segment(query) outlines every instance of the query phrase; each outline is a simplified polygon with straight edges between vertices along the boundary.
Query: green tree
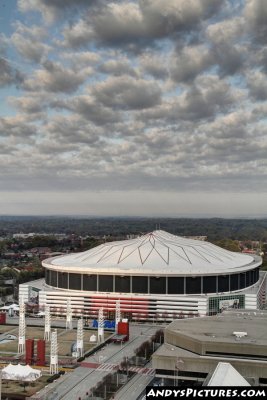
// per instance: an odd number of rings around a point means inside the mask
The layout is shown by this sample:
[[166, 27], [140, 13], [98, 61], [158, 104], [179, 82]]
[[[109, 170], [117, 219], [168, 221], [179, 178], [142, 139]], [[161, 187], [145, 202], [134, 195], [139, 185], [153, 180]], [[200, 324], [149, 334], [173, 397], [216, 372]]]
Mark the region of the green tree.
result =
[[239, 246], [238, 241], [237, 241], [230, 239], [226, 238], [228, 239], [223, 239], [218, 241], [212, 242], [216, 245], [230, 251], [235, 252], [240, 252], [241, 250]]

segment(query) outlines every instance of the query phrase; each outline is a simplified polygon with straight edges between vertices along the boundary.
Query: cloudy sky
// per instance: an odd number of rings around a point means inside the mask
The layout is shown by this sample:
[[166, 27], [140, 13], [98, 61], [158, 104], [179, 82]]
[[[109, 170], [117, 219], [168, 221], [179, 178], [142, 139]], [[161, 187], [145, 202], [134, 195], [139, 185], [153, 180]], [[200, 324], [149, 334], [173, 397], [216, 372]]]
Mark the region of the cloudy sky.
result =
[[267, 0], [261, 0], [75, 0], [0, 0], [0, 214], [58, 214], [180, 216], [212, 215], [216, 216], [255, 215], [267, 215]]

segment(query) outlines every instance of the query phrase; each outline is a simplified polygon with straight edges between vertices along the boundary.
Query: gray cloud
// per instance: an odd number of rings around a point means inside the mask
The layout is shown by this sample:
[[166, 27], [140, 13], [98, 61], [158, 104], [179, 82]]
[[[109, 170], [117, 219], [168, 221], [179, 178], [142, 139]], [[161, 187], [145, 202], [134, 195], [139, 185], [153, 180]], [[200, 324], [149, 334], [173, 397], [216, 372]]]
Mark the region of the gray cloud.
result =
[[265, 0], [246, 0], [246, 6], [244, 10], [244, 15], [248, 24], [248, 29], [250, 29], [250, 33], [252, 34], [254, 38], [256, 43], [266, 44], [267, 32], [267, 4]]
[[64, 67], [58, 63], [55, 63], [50, 61], [46, 61], [43, 65], [43, 69], [36, 70], [33, 77], [29, 78], [24, 81], [24, 89], [29, 91], [42, 90], [49, 92], [60, 92], [71, 93], [77, 90], [80, 85], [86, 80], [87, 76], [87, 71], [76, 72], [70, 69]]
[[211, 56], [213, 60], [213, 63], [219, 65], [219, 70], [222, 75], [232, 75], [239, 71], [242, 68], [245, 61], [248, 57], [246, 46], [242, 46], [242, 39], [240, 45], [240, 40], [245, 33], [246, 27], [244, 18], [240, 17], [233, 17], [233, 18], [210, 25], [207, 29], [206, 34], [211, 43]]
[[181, 123], [181, 121], [195, 121], [216, 118], [217, 114], [220, 113], [226, 112], [231, 109], [235, 101], [238, 101], [241, 94], [232, 90], [231, 86], [224, 80], [212, 75], [204, 75], [198, 77], [191, 85], [178, 96], [176, 96], [156, 107], [150, 110], [145, 110], [140, 113], [139, 117], [144, 121], [152, 120], [152, 125], [154, 120], [160, 121], [164, 125], [170, 123], [177, 125]]
[[248, 77], [248, 87], [250, 91], [251, 96], [255, 99], [259, 101], [263, 101], [267, 100], [267, 79], [266, 74], [257, 71], [254, 72], [249, 74]]
[[47, 36], [45, 30], [41, 27], [36, 26], [28, 27], [20, 23], [16, 23], [16, 30], [11, 36], [10, 42], [14, 45], [18, 53], [20, 53], [25, 59], [36, 62], [39, 62], [46, 57], [51, 49], [51, 47], [41, 41]]
[[171, 75], [172, 79], [178, 82], [191, 82], [194, 78], [207, 69], [212, 66], [214, 62], [214, 58], [209, 49], [204, 46], [190, 46], [183, 48], [181, 52], [177, 51], [177, 53], [175, 54], [171, 69]]
[[139, 56], [139, 60], [141, 68], [144, 72], [144, 73], [148, 74], [152, 76], [156, 79], [165, 79], [168, 77], [169, 73], [167, 65], [168, 59], [166, 61], [166, 57], [162, 56], [160, 52], [155, 52], [157, 53], [147, 51], [143, 53]]
[[[77, 115], [66, 115], [64, 116], [58, 115], [49, 120], [45, 128], [48, 136], [46, 141], [41, 145], [42, 147], [41, 151], [45, 149], [49, 148], [51, 152], [57, 152], [76, 151], [80, 152], [79, 144], [86, 144], [92, 146], [99, 144], [101, 141], [101, 137], [103, 134], [103, 129], [99, 128]], [[60, 147], [61, 143], [63, 147]]]
[[[208, 137], [213, 136], [211, 137], [222, 139], [238, 139], [238, 140], [242, 139], [249, 140], [249, 135], [248, 126], [253, 120], [252, 114], [249, 112], [234, 111], [234, 112], [228, 114], [217, 118], [215, 121], [208, 125], [205, 125], [204, 132]], [[226, 143], [228, 147], [228, 143], [226, 142]]]
[[244, 18], [240, 15], [236, 16], [231, 14], [231, 18], [227, 18], [223, 20], [212, 23], [208, 25], [206, 31], [206, 35], [212, 43], [216, 44], [223, 43], [234, 43], [243, 36], [246, 31], [246, 22]]
[[58, 41], [59, 46], [60, 44], [67, 48], [80, 48], [87, 45], [90, 41], [92, 41], [94, 37], [94, 33], [92, 28], [90, 22], [83, 19], [81, 19], [75, 23], [71, 25], [66, 25], [62, 32], [64, 37], [64, 41], [62, 42]]
[[53, 99], [49, 99], [48, 96], [44, 96], [43, 94], [39, 93], [31, 93], [30, 95], [26, 96], [17, 97], [11, 96], [8, 98], [8, 102], [17, 109], [21, 112], [30, 115], [34, 114], [38, 114], [36, 118], [42, 118], [41, 114], [45, 112], [47, 108], [49, 103]]
[[93, 66], [101, 62], [101, 56], [98, 54], [94, 52], [90, 51], [81, 51], [77, 52], [68, 52], [62, 53], [62, 59], [67, 61], [71, 63], [76, 71], [86, 68], [88, 68], [88, 66]]
[[183, 97], [182, 101], [177, 105], [182, 118], [191, 119], [197, 119], [213, 117], [219, 112], [226, 110], [236, 100], [235, 96], [232, 92], [230, 85], [214, 76], [204, 76], [198, 78], [195, 83]]
[[[25, 23], [14, 23], [12, 34], [1, 39], [3, 44], [0, 80], [2, 86], [17, 84], [16, 88], [4, 96], [5, 102], [2, 113], [7, 109], [11, 112], [0, 119], [1, 150], [0, 165], [0, 187], [10, 191], [41, 190], [46, 192], [73, 191], [88, 192], [105, 190], [108, 195], [115, 196], [114, 191], [140, 193], [147, 191], [155, 194], [165, 201], [164, 192], [184, 194], [189, 203], [192, 193], [240, 190], [247, 194], [252, 190], [265, 190], [267, 174], [266, 152], [267, 148], [267, 89], [266, 85], [267, 53], [264, 43], [264, 3], [260, 1], [235, 2], [207, 0], [188, 0], [92, 1], [88, 7], [88, 1], [19, 0], [18, 4], [25, 13]], [[12, 62], [5, 58], [5, 46], [12, 46]], [[41, 12], [50, 30], [38, 25], [42, 18], [35, 11]], [[18, 70], [18, 61], [24, 72], [23, 79]]]
[[174, 0], [171, 0], [167, 2], [163, 0], [140, 0], [139, 2], [142, 13], [144, 17], [145, 24], [148, 25], [148, 32], [159, 37], [163, 37], [177, 32], [178, 31], [189, 31], [196, 28], [196, 25], [216, 12], [223, 3], [222, 1], [214, 0], [216, 1], [208, 0], [201, 1], [199, 0], [189, 0], [185, 2], [178, 2]]
[[43, 17], [47, 22], [51, 23], [55, 21], [55, 19], [73, 15], [74, 12], [79, 13], [81, 7], [87, 7], [92, 6], [100, 0], [90, 0], [90, 2], [87, 0], [26, 0], [18, 0], [18, 7], [22, 12], [37, 11], [41, 12]]
[[173, 35], [177, 36], [179, 32], [190, 32], [200, 28], [202, 20], [208, 18], [218, 11], [224, 2], [220, 0], [189, 0], [185, 2], [178, 2], [175, 0], [164, 1], [166, 0], [140, 0], [137, 2], [129, 1], [102, 3], [100, 1], [97, 12], [92, 13], [86, 18], [82, 19], [72, 26], [64, 28], [64, 46], [77, 47], [82, 46], [93, 40], [95, 40], [104, 44], [117, 46], [126, 45], [129, 50], [138, 51], [138, 46], [147, 46], [152, 44], [153, 40], [158, 39], [166, 38]]
[[105, 106], [124, 109], [141, 109], [153, 107], [161, 102], [161, 91], [155, 82], [147, 81], [143, 79], [135, 79], [128, 76], [122, 76], [119, 78], [115, 77], [111, 78], [104, 82], [98, 84], [91, 90], [96, 99]]
[[135, 71], [131, 66], [128, 60], [127, 59], [123, 60], [117, 59], [119, 60], [109, 60], [99, 65], [98, 70], [100, 72], [109, 75], [119, 76], [124, 75], [136, 76], [137, 75]]
[[23, 76], [19, 71], [18, 69], [14, 68], [13, 67], [8, 60], [0, 55], [0, 87], [2, 87], [14, 84], [17, 85], [17, 84], [21, 84], [23, 80]]
[[119, 122], [121, 119], [119, 111], [116, 113], [112, 110], [96, 102], [95, 99], [88, 95], [81, 95], [75, 97], [69, 101], [60, 100], [56, 101], [52, 104], [54, 108], [59, 109], [66, 109], [70, 111], [74, 111], [74, 112], [83, 116], [87, 120], [92, 122], [96, 125], [106, 125], [106, 124]]
[[15, 33], [12, 38], [13, 43], [17, 49], [18, 52], [25, 58], [31, 61], [37, 62], [41, 62], [42, 58], [46, 56], [49, 51], [49, 46], [46, 45], [39, 42], [35, 40], [27, 39], [21, 35]]
[[220, 73], [223, 75], [233, 75], [238, 72], [239, 72], [243, 65], [243, 63], [246, 58], [246, 51], [242, 47], [237, 45], [235, 46], [231, 45], [228, 43], [222, 43], [213, 47], [212, 51], [214, 63], [218, 64]]
[[256, 59], [256, 65], [258, 65], [266, 74], [267, 72], [267, 46], [263, 46], [256, 52], [254, 52], [254, 63]]
[[29, 123], [28, 118], [22, 115], [18, 115], [14, 117], [10, 117], [0, 118], [0, 135], [3, 136], [13, 136], [18, 137], [25, 138], [25, 140], [30, 136], [34, 136], [37, 132], [37, 130], [34, 124]]

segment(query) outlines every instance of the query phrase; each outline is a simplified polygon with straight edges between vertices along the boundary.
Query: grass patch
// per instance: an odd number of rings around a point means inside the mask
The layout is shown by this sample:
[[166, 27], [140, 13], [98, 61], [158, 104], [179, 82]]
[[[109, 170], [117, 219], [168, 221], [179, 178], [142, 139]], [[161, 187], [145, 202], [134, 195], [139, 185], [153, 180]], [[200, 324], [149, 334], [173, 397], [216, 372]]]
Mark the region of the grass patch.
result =
[[[68, 330], [61, 328], [57, 329], [58, 339], [58, 346], [59, 350], [58, 353], [59, 357], [71, 357], [71, 347], [72, 343], [76, 341], [77, 333], [76, 329], [74, 330]], [[17, 355], [18, 345], [18, 340], [14, 340], [7, 343], [0, 344], [0, 356], [7, 356], [11, 357]], [[26, 327], [26, 339], [35, 339], [35, 355], [37, 352], [37, 339], [44, 339], [44, 327]], [[93, 348], [97, 343], [90, 343], [90, 337], [93, 335], [97, 336], [97, 331], [88, 330], [84, 330], [84, 352], [87, 352]], [[8, 332], [14, 335], [18, 336], [18, 328], [16, 327], [4, 326], [3, 333], [7, 333]], [[46, 342], [46, 355], [48, 359], [50, 352], [50, 342]], [[105, 333], [105, 339], [109, 337], [113, 333]]]
[[0, 325], [0, 334], [7, 333], [5, 332], [10, 332], [16, 330], [16, 327], [8, 325]]
[[[39, 391], [47, 385], [47, 380], [48, 376], [42, 376], [37, 380], [33, 382], [27, 382], [24, 390], [24, 386], [23, 382], [19, 381], [5, 380], [2, 381], [2, 398], [8, 397], [9, 398], [17, 399], [21, 398], [22, 399], [26, 397], [30, 397], [38, 391]], [[13, 395], [12, 397], [9, 395]]]

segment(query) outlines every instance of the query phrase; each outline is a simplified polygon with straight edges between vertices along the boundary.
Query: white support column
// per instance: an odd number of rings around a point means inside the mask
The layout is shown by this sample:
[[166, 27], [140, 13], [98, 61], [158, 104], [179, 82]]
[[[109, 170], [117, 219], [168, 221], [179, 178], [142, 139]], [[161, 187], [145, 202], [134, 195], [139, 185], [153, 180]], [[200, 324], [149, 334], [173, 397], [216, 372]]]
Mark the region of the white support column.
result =
[[118, 330], [118, 322], [122, 321], [121, 320], [121, 315], [120, 304], [120, 300], [117, 300], [116, 303], [115, 318], [115, 330], [117, 334]]
[[45, 325], [44, 340], [49, 341], [50, 341], [51, 329], [51, 322], [50, 307], [51, 306], [47, 305], [45, 307]]
[[58, 349], [57, 334], [57, 330], [56, 330], [52, 332], [51, 337], [51, 341], [50, 360], [50, 374], [57, 374], [58, 372]]
[[19, 309], [20, 307], [19, 314], [19, 329], [18, 348], [18, 354], [23, 355], [25, 352], [25, 333], [26, 329], [25, 314], [25, 308], [24, 297], [22, 296], [20, 300]]
[[71, 303], [71, 299], [67, 299], [67, 303], [66, 316], [66, 329], [72, 329], [72, 314]]
[[22, 311], [24, 314], [25, 312], [25, 301], [24, 296], [21, 296], [21, 298], [19, 300], [20, 313]]
[[102, 343], [104, 340], [104, 320], [103, 311], [103, 307], [99, 309], [98, 318], [98, 343]]
[[77, 353], [79, 354], [78, 357], [82, 357], [84, 354], [84, 339], [83, 324], [83, 320], [82, 318], [78, 320], [77, 325]]

